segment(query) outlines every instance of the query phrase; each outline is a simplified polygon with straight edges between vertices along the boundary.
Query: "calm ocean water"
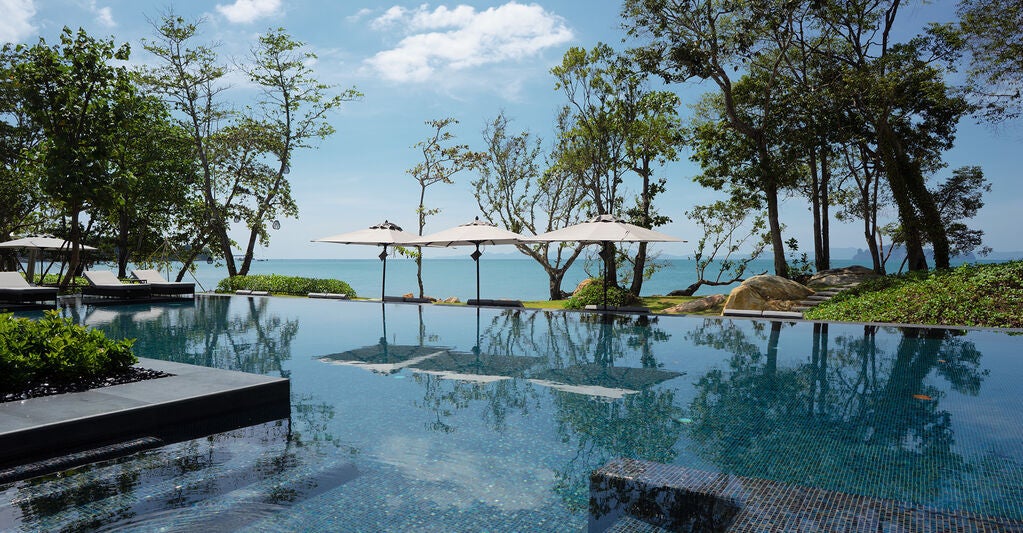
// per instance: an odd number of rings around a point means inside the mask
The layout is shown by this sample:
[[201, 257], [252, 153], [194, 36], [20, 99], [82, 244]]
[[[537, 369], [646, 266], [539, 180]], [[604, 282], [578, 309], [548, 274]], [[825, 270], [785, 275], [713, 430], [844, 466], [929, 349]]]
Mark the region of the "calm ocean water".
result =
[[[332, 278], [347, 281], [361, 297], [380, 297], [381, 263], [378, 259], [273, 259], [253, 262], [250, 274], [277, 274], [317, 278]], [[534, 260], [513, 258], [490, 259], [483, 257], [480, 264], [480, 297], [485, 298], [509, 298], [523, 300], [542, 300], [549, 298], [548, 279], [543, 269]], [[423, 265], [424, 288], [427, 295], [439, 298], [454, 296], [464, 300], [475, 297], [475, 266], [472, 260], [467, 258], [427, 258]], [[666, 294], [674, 290], [686, 288], [696, 280], [694, 261], [682, 259], [661, 260], [666, 266], [644, 282], [642, 295]], [[406, 259], [389, 259], [387, 263], [387, 295], [418, 293], [415, 263]], [[200, 284], [208, 290], [214, 289], [219, 281], [226, 277], [226, 269], [203, 263], [198, 265], [195, 277]], [[587, 276], [584, 261], [577, 261], [566, 277], [562, 290], [570, 291]], [[758, 260], [751, 264], [748, 275], [773, 272], [772, 261]], [[705, 287], [698, 290], [697, 295], [727, 292], [729, 287]], [[832, 267], [849, 266], [853, 261], [835, 260]], [[597, 265], [589, 264], [589, 272], [599, 271]]]

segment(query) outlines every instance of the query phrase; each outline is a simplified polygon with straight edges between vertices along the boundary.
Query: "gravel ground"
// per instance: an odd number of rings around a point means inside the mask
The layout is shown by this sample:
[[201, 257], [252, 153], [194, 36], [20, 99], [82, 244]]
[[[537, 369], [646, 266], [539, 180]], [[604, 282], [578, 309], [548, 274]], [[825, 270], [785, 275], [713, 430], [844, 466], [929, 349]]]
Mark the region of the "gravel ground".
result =
[[33, 383], [24, 389], [17, 391], [3, 391], [0, 397], [0, 403], [58, 394], [80, 392], [103, 387], [166, 377], [174, 375], [169, 373], [141, 368], [133, 367], [126, 372], [110, 376], [105, 376], [68, 383]]

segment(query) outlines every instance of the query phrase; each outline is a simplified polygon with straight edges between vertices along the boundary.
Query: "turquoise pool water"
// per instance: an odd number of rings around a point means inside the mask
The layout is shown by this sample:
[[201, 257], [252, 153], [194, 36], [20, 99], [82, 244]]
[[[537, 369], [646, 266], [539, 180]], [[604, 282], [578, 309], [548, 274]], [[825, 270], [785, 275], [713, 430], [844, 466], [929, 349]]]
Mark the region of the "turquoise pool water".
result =
[[140, 356], [288, 377], [292, 379], [292, 417], [284, 420], [168, 446], [42, 478], [0, 486], [0, 530], [117, 530], [578, 531], [586, 528], [589, 472], [613, 458], [625, 456], [1023, 520], [1023, 365], [1019, 336], [989, 331], [961, 331], [670, 317], [602, 319], [584, 314], [371, 303], [237, 297], [199, 297], [194, 303], [74, 309], [80, 321], [119, 337], [135, 337]]

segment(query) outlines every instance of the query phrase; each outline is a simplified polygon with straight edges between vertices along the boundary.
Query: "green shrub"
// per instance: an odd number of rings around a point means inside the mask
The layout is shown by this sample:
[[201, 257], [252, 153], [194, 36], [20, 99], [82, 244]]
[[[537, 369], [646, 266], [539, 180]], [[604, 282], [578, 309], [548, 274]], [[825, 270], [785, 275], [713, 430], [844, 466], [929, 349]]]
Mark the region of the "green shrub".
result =
[[247, 290], [268, 291], [275, 294], [304, 295], [312, 292], [344, 294], [351, 298], [356, 296], [355, 291], [344, 281], [333, 279], [319, 279], [271, 274], [265, 275], [233, 276], [220, 281], [217, 287], [216, 292], [233, 292], [239, 290]]
[[1004, 263], [983, 265], [964, 265], [954, 269], [884, 277], [864, 283], [852, 290], [844, 292], [805, 314], [807, 319], [870, 322], [885, 322], [932, 325], [1000, 327], [1023, 327], [1023, 260]]
[[[603, 279], [599, 278], [591, 278], [592, 281], [574, 294], [566, 301], [564, 307], [567, 309], [581, 309], [588, 305], [603, 305], [604, 301]], [[635, 297], [630, 293], [620, 288], [613, 286], [608, 286], [606, 303], [610, 307], [617, 307], [633, 305], [639, 302], [639, 299]]]
[[115, 341], [106, 337], [102, 331], [88, 329], [74, 323], [71, 318], [61, 317], [57, 311], [47, 311], [42, 319], [32, 320], [25, 318], [15, 318], [9, 314], [0, 314], [0, 392], [18, 391], [33, 383], [69, 383], [80, 379], [111, 375], [124, 372], [138, 361], [132, 351], [134, 339]]

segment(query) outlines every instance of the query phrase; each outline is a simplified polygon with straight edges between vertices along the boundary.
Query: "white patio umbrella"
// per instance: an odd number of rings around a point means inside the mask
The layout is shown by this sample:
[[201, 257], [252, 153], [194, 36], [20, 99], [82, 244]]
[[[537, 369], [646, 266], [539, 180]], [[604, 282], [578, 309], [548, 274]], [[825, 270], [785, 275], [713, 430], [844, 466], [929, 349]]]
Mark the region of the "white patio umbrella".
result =
[[[612, 243], [633, 242], [687, 242], [678, 238], [646, 228], [638, 226], [617, 219], [612, 215], [606, 214], [597, 216], [588, 221], [531, 237], [522, 238], [527, 242], [578, 242], [586, 244], [602, 244], [601, 257], [607, 254]], [[604, 293], [603, 308], [607, 309], [607, 283], [611, 273], [605, 272], [603, 287]]]
[[[71, 250], [71, 242], [64, 239], [46, 236], [30, 236], [0, 243], [0, 248], [15, 249], [23, 249], [29, 251], [29, 259], [26, 273], [30, 281], [34, 275], [34, 269], [36, 260], [41, 262], [41, 251], [56, 251]], [[94, 251], [98, 248], [81, 244], [79, 248], [83, 251]]]
[[403, 231], [402, 228], [386, 220], [384, 222], [368, 228], [313, 240], [313, 242], [326, 242], [344, 244], [354, 244], [382, 246], [383, 250], [379, 255], [382, 265], [381, 301], [383, 301], [385, 293], [387, 247], [397, 245], [404, 245], [418, 238], [417, 235]]
[[476, 286], [476, 300], [478, 304], [480, 297], [480, 280], [479, 259], [482, 254], [480, 250], [480, 245], [492, 245], [515, 244], [523, 241], [526, 237], [499, 227], [476, 217], [473, 221], [445, 230], [418, 238], [408, 244], [443, 247], [456, 246], [475, 246], [475, 250], [471, 256], [476, 264], [477, 281]]

